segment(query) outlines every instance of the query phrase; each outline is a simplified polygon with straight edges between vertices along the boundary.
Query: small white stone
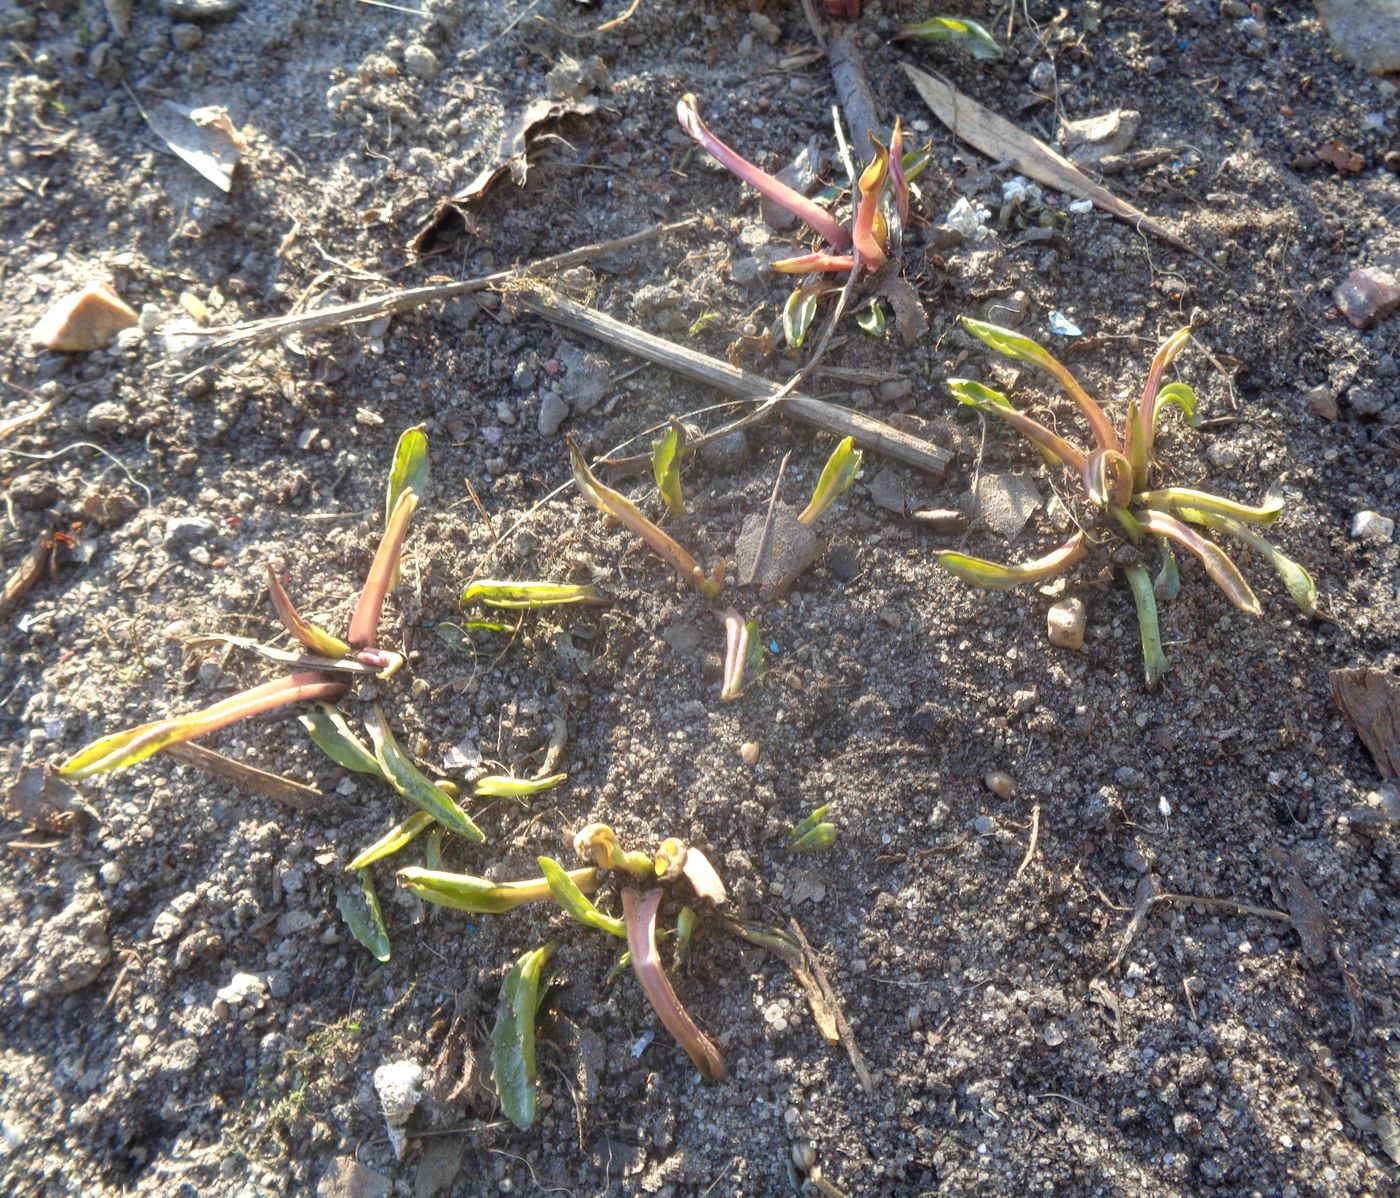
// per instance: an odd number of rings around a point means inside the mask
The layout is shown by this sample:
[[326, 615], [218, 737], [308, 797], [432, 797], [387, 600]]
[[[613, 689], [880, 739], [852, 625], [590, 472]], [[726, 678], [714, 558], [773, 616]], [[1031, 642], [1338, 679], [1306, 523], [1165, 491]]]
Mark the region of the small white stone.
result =
[[1050, 643], [1055, 646], [1076, 650], [1083, 648], [1087, 618], [1087, 607], [1084, 601], [1076, 596], [1054, 603], [1047, 612], [1047, 632]]
[[419, 1063], [407, 1059], [385, 1063], [374, 1071], [373, 1080], [385, 1120], [389, 1138], [397, 1157], [401, 1160], [406, 1144], [406, 1136], [402, 1129], [411, 1117], [421, 1098], [424, 1069]]
[[1350, 528], [1350, 536], [1356, 540], [1389, 541], [1394, 533], [1395, 521], [1372, 510], [1364, 510], [1354, 514]]

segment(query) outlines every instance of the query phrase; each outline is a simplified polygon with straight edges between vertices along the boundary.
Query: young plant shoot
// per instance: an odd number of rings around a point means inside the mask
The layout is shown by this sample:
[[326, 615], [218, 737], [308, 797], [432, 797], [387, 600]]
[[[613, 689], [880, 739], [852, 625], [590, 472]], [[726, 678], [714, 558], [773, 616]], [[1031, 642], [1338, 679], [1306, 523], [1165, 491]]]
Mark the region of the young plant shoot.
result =
[[[1168, 336], [1155, 353], [1142, 394], [1125, 412], [1121, 434], [1107, 415], [1064, 365], [1033, 340], [1007, 329], [963, 317], [962, 327], [997, 353], [1048, 373], [1069, 394], [1090, 432], [1094, 448], [1084, 449], [1014, 407], [1005, 396], [982, 383], [963, 379], [948, 380], [949, 390], [959, 402], [1008, 423], [1034, 444], [1048, 463], [1065, 467], [1078, 478], [1082, 494], [1090, 507], [1113, 518], [1133, 542], [1156, 537], [1168, 555], [1159, 586], [1154, 586], [1144, 566], [1132, 565], [1126, 571], [1138, 614], [1148, 690], [1155, 689], [1169, 664], [1162, 650], [1156, 601], [1174, 593], [1176, 573], [1172, 545], [1196, 556], [1210, 578], [1236, 608], [1255, 616], [1261, 612], [1259, 601], [1235, 563], [1221, 547], [1191, 525], [1219, 531], [1261, 553], [1279, 573], [1296, 605], [1308, 616], [1317, 613], [1316, 588], [1306, 570], [1280, 552], [1253, 529], [1275, 523], [1284, 509], [1283, 499], [1272, 495], [1257, 507], [1193, 488], [1151, 485], [1156, 468], [1152, 451], [1163, 411], [1177, 405], [1190, 425], [1198, 427], [1195, 393], [1182, 382], [1163, 385], [1162, 374], [1190, 340], [1189, 327]], [[1049, 555], [1023, 565], [1005, 566], [951, 551], [938, 554], [940, 564], [972, 585], [993, 588], [1043, 581], [1067, 570], [1085, 554], [1086, 537], [1082, 531]]]

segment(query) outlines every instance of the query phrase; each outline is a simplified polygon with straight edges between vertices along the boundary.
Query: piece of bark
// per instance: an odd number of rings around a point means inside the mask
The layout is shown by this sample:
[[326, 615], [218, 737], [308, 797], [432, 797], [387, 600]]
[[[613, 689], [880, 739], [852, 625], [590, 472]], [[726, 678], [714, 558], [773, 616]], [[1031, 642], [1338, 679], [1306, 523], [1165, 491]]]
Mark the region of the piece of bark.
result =
[[1383, 777], [1390, 780], [1400, 779], [1400, 679], [1382, 670], [1365, 667], [1334, 669], [1330, 675], [1331, 696], [1371, 755]]
[[855, 25], [844, 26], [828, 43], [828, 56], [833, 85], [850, 134], [854, 151], [867, 166], [876, 155], [870, 137], [881, 129], [874, 98], [859, 53], [854, 44]]

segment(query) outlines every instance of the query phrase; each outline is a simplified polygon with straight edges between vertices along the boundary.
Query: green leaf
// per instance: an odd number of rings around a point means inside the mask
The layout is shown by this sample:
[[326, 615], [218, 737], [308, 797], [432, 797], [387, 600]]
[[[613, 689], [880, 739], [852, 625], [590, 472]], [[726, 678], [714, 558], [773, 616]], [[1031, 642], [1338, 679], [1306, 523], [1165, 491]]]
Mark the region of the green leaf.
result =
[[1163, 601], [1170, 602], [1177, 598], [1180, 588], [1180, 579], [1176, 556], [1170, 542], [1161, 539], [1163, 554], [1162, 565], [1153, 586], [1155, 596]]
[[747, 635], [747, 652], [745, 666], [745, 677], [752, 683], [757, 683], [761, 678], [765, 668], [766, 658], [766, 650], [760, 628], [757, 620], [749, 620], [746, 625]]
[[444, 830], [441, 825], [435, 825], [430, 833], [425, 846], [424, 862], [427, 869], [433, 871], [441, 871]]
[[883, 307], [878, 300], [872, 299], [867, 309], [857, 315], [856, 319], [859, 327], [868, 334], [877, 337], [883, 336], [887, 327], [887, 318]]
[[604, 914], [586, 897], [559, 863], [545, 855], [538, 858], [538, 864], [556, 903], [577, 922], [620, 938], [626, 939], [626, 929], [622, 919]]
[[380, 962], [387, 962], [391, 955], [391, 943], [369, 870], [359, 870], [361, 895], [358, 899], [348, 887], [337, 883], [337, 907], [352, 936]]
[[[553, 896], [546, 878], [499, 883], [475, 876], [407, 866], [397, 872], [398, 884], [423, 900], [439, 905], [480, 914], [497, 914], [509, 911], [525, 903], [549, 901]], [[596, 889], [598, 871], [591, 866], [566, 872], [574, 885], [583, 892]]]
[[679, 516], [685, 510], [681, 487], [680, 471], [685, 448], [685, 433], [683, 425], [673, 419], [667, 433], [652, 445], [652, 464], [655, 481], [669, 513], [673, 516]]
[[854, 448], [853, 437], [846, 437], [835, 447], [823, 469], [808, 505], [797, 518], [803, 524], [810, 525], [820, 518], [853, 483], [862, 463], [862, 452]]
[[1192, 553], [1199, 559], [1211, 578], [1237, 608], [1252, 615], [1261, 615], [1261, 609], [1256, 596], [1234, 562], [1214, 543], [1168, 514], [1152, 509], [1132, 513], [1142, 528], [1155, 535], [1169, 538]]
[[399, 793], [449, 829], [477, 843], [484, 842], [485, 836], [448, 794], [426, 777], [401, 750], [379, 705], [375, 704], [364, 722], [374, 745], [375, 755], [387, 779]]
[[506, 1116], [521, 1130], [530, 1128], [536, 1116], [536, 1021], [540, 1003], [541, 980], [546, 966], [554, 954], [555, 945], [551, 943], [524, 954], [511, 969], [502, 983], [492, 1035], [492, 1057], [495, 1088]]
[[592, 585], [561, 584], [538, 581], [517, 581], [481, 580], [470, 585], [464, 590], [461, 601], [464, 606], [477, 602], [502, 609], [533, 609], [554, 606], [580, 604], [608, 605], [612, 599]]
[[1132, 497], [1134, 503], [1146, 507], [1179, 512], [1184, 508], [1221, 515], [1242, 523], [1268, 525], [1275, 522], [1284, 509], [1285, 501], [1280, 495], [1267, 495], [1264, 504], [1256, 507], [1207, 492], [1181, 487], [1171, 487], [1152, 491], [1143, 491]]
[[558, 773], [543, 778], [535, 779], [520, 779], [507, 776], [489, 776], [479, 779], [473, 786], [473, 797], [522, 798], [531, 796], [552, 788], [567, 780], [567, 773]]
[[1301, 565], [1289, 557], [1264, 538], [1241, 523], [1216, 513], [1186, 509], [1182, 509], [1179, 514], [1185, 519], [1220, 531], [1253, 549], [1266, 559], [1282, 580], [1291, 598], [1300, 611], [1309, 616], [1317, 615], [1317, 588], [1311, 574]]
[[974, 59], [981, 60], [997, 59], [1001, 54], [1001, 47], [994, 37], [978, 22], [967, 19], [942, 16], [902, 27], [899, 36], [904, 38], [935, 41], [955, 41], [961, 44]]
[[[673, 971], [678, 970], [682, 967], [698, 921], [696, 913], [690, 906], [686, 905], [681, 908], [677, 915], [672, 965]], [[626, 936], [625, 929], [622, 934]]]
[[1041, 558], [1018, 565], [1004, 565], [953, 551], [943, 551], [936, 554], [938, 563], [964, 581], [985, 589], [997, 589], [1042, 581], [1066, 570], [1084, 556], [1086, 536], [1081, 531], [1059, 548]]
[[1197, 397], [1193, 389], [1186, 384], [1174, 382], [1162, 387], [1157, 393], [1154, 400], [1153, 419], [1154, 434], [1163, 409], [1169, 405], [1175, 404], [1180, 408], [1188, 423], [1194, 429], [1200, 429], [1200, 420], [1197, 414]]
[[435, 821], [429, 813], [420, 811], [412, 814], [389, 829], [386, 833], [356, 856], [345, 868], [349, 871], [358, 871], [398, 851]]
[[306, 729], [312, 741], [336, 763], [347, 769], [391, 780], [372, 752], [353, 734], [341, 712], [330, 704], [320, 703], [315, 709], [298, 717], [299, 721]]
[[945, 385], [958, 402], [984, 413], [998, 417], [1035, 444], [1051, 465], [1062, 464], [1071, 469], [1082, 472], [1087, 457], [1074, 445], [1040, 422], [1016, 409], [1004, 394], [975, 380], [952, 378]]
[[823, 804], [816, 809], [792, 828], [789, 833], [789, 841], [796, 841], [816, 827], [824, 820], [829, 808], [829, 804]]
[[1161, 679], [1170, 666], [1162, 648], [1154, 588], [1148, 571], [1142, 565], [1132, 565], [1124, 568], [1135, 602], [1143, 651], [1146, 687], [1149, 692], [1155, 691], [1160, 684]]
[[800, 348], [815, 317], [817, 308], [817, 293], [806, 288], [799, 287], [790, 294], [784, 305], [782, 316], [782, 325], [787, 343], [794, 348]]
[[801, 837], [789, 843], [787, 847], [790, 852], [820, 852], [830, 848], [839, 837], [839, 827], [830, 823], [820, 823]]
[[698, 337], [720, 321], [721, 317], [719, 312], [707, 309], [696, 318], [689, 327], [688, 332], [689, 336], [693, 338]]
[[387, 487], [385, 511], [385, 519], [387, 524], [403, 491], [411, 488], [421, 500], [425, 498], [430, 480], [430, 470], [428, 454], [428, 440], [423, 426], [419, 425], [408, 429], [400, 436], [395, 450]]

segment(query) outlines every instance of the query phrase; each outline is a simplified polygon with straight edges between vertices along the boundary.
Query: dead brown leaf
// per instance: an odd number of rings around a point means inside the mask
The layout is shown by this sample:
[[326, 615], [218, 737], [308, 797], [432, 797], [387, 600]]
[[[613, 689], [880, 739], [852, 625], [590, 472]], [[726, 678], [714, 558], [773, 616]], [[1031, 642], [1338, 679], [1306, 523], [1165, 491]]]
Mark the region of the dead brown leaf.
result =
[[1389, 780], [1400, 780], [1400, 679], [1382, 670], [1365, 667], [1332, 670], [1330, 677], [1332, 698], [1370, 753], [1383, 777]]
[[1341, 172], [1356, 173], [1362, 170], [1366, 159], [1360, 154], [1346, 149], [1341, 142], [1334, 139], [1321, 146], [1317, 151], [1317, 158]]
[[1019, 172], [1039, 182], [1080, 199], [1087, 199], [1099, 208], [1140, 229], [1151, 233], [1175, 247], [1196, 254], [1195, 250], [1153, 218], [1092, 180], [1057, 151], [951, 86], [944, 80], [906, 63], [903, 68], [931, 111], [958, 137], [994, 160], [1010, 160]]

